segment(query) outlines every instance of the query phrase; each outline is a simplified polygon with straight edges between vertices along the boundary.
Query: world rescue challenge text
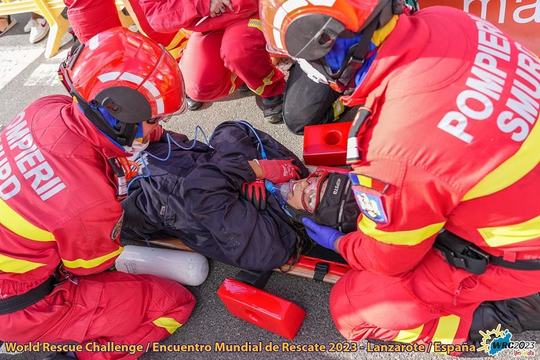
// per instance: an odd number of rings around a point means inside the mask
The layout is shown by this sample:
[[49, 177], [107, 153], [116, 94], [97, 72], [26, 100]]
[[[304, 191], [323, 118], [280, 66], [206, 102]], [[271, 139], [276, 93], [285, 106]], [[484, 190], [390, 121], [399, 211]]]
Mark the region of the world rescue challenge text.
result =
[[177, 344], [163, 344], [155, 342], [146, 345], [138, 344], [119, 344], [111, 342], [103, 343], [90, 342], [83, 344], [56, 344], [44, 342], [34, 342], [26, 344], [19, 344], [12, 342], [5, 342], [5, 351], [10, 352], [112, 352], [125, 352], [133, 355], [142, 352], [169, 353], [195, 353], [199, 352], [232, 353], [236, 352], [249, 353], [263, 352], [270, 353], [288, 353], [297, 352], [312, 353], [353, 352], [364, 351], [369, 353], [390, 352], [400, 353], [433, 352], [449, 354], [455, 352], [477, 352], [475, 345], [467, 344], [445, 344], [438, 342], [427, 344], [413, 344], [397, 343], [391, 344], [343, 342], [315, 343], [306, 344], [285, 342], [270, 342], [265, 343], [261, 342], [227, 343], [223, 342], [216, 342], [212, 344], [199, 343]]

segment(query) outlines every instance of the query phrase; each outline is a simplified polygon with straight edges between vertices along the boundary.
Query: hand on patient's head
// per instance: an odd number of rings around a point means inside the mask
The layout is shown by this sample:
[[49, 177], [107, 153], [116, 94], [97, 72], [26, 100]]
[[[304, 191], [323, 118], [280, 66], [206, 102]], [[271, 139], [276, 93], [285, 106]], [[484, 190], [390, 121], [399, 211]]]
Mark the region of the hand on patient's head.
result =
[[305, 227], [306, 232], [311, 239], [319, 245], [331, 250], [336, 251], [335, 245], [336, 241], [344, 235], [343, 233], [331, 227], [318, 224], [308, 217], [302, 218], [302, 222]]

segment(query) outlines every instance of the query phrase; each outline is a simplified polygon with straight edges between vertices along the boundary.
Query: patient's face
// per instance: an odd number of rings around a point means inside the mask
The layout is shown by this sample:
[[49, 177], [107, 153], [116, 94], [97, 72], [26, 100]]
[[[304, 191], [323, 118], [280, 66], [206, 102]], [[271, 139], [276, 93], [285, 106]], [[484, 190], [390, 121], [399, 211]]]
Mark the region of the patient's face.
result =
[[288, 192], [285, 200], [293, 208], [306, 211], [310, 213], [314, 213], [327, 187], [327, 181], [326, 177], [320, 176], [314, 176], [298, 180], [291, 180], [288, 184]]

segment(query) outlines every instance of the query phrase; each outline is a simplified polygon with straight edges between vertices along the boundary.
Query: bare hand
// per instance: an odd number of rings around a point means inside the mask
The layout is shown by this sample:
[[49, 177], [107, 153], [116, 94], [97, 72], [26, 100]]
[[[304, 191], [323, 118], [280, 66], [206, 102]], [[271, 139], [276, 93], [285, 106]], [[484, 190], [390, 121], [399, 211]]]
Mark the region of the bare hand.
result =
[[233, 8], [231, 3], [230, 0], [210, 0], [210, 17], [215, 17], [219, 16], [224, 13], [227, 9], [232, 12], [233, 12]]

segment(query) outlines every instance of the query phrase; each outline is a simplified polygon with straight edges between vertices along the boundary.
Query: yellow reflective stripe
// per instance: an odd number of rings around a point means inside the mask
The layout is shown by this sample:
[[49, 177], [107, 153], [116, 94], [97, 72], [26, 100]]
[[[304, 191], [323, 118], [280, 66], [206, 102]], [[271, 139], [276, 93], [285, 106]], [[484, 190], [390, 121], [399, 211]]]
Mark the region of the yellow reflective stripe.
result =
[[261, 31], [263, 31], [262, 26], [261, 20], [259, 19], [250, 19], [248, 23], [248, 27], [256, 28], [260, 30]]
[[373, 36], [372, 37], [372, 41], [375, 46], [378, 46], [385, 40], [395, 27], [397, 25], [398, 17], [397, 15], [394, 15], [386, 25], [374, 32]]
[[254, 91], [257, 95], [261, 95], [263, 93], [266, 86], [272, 84], [272, 79], [274, 75], [274, 70], [272, 70], [270, 74], [263, 79], [263, 84], [255, 90], [251, 90]]
[[341, 114], [345, 111], [345, 107], [342, 102], [338, 100], [334, 101], [332, 105], [333, 111], [333, 119], [334, 121], [338, 120]]
[[183, 30], [179, 30], [171, 41], [166, 47], [166, 49], [170, 51], [171, 50], [177, 47], [180, 42], [185, 39], [187, 35], [185, 31]]
[[372, 188], [372, 178], [363, 175], [359, 175], [357, 176], [360, 185], [365, 187]]
[[45, 265], [47, 265], [43, 263], [33, 262], [26, 260], [18, 259], [10, 257], [0, 254], [0, 271], [8, 273], [16, 273], [20, 274], [28, 272]]
[[420, 325], [419, 327], [413, 329], [401, 330], [398, 334], [393, 340], [394, 341], [406, 343], [411, 343], [417, 340], [419, 337], [424, 327], [424, 325]]
[[0, 224], [12, 232], [24, 238], [35, 241], [45, 242], [56, 241], [53, 234], [34, 225], [10, 208], [6, 202], [0, 199]]
[[449, 315], [440, 318], [437, 327], [433, 336], [431, 342], [438, 342], [444, 344], [449, 344], [453, 343], [459, 327], [460, 321], [460, 317], [455, 315]]
[[516, 153], [510, 157], [487, 175], [464, 195], [462, 201], [465, 201], [495, 193], [509, 186], [518, 181], [538, 165], [540, 161], [540, 152], [538, 148], [540, 144], [540, 117], [536, 125]]
[[229, 95], [231, 95], [236, 89], [236, 83], [237, 75], [233, 73], [231, 73], [231, 87], [229, 91]]
[[176, 48], [169, 50], [168, 51], [175, 60], [179, 60], [181, 57], [182, 53], [184, 49], [184, 47], [180, 47]]
[[123, 251], [123, 247], [119, 247], [118, 249], [110, 253], [93, 259], [87, 260], [81, 259], [71, 260], [61, 259], [64, 265], [69, 268], [83, 268], [87, 269], [96, 267], [102, 264], [108, 260], [118, 255]]
[[169, 317], [161, 317], [153, 321], [153, 324], [157, 326], [165, 329], [171, 334], [173, 334], [176, 330], [182, 326], [182, 324], [177, 321], [173, 318]]
[[482, 228], [478, 229], [478, 231], [487, 244], [492, 247], [498, 247], [517, 243], [529, 240], [540, 238], [540, 215], [524, 222], [510, 225]]
[[366, 216], [362, 216], [358, 224], [358, 229], [367, 235], [383, 243], [393, 245], [405, 245], [412, 246], [420, 244], [423, 241], [439, 232], [443, 227], [445, 223], [444, 222], [432, 224], [418, 229], [389, 232], [382, 231], [376, 228], [377, 224]]

